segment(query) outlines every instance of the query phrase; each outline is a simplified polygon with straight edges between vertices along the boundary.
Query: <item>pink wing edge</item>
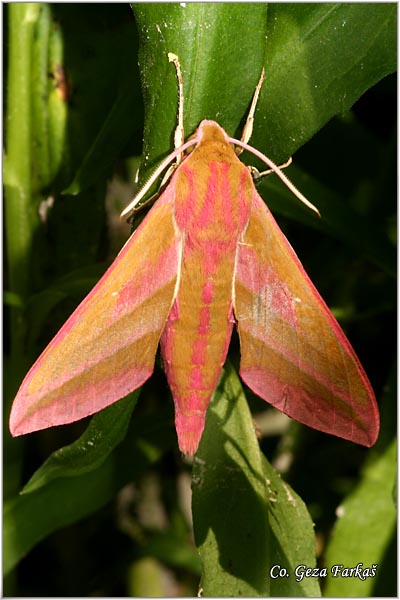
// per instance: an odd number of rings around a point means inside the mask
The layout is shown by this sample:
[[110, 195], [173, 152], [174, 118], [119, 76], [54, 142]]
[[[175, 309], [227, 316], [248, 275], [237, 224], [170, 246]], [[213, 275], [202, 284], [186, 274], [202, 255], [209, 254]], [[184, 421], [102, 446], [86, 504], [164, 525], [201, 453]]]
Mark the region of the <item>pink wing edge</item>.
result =
[[[349, 435], [330, 431], [329, 426], [324, 428], [310, 424], [308, 417], [302, 418], [301, 411], [295, 415], [291, 409], [287, 410], [283, 408], [284, 403], [279, 400], [273, 401], [263, 385], [260, 386], [258, 373], [249, 370], [245, 371], [240, 367], [239, 373], [244, 382], [260, 397], [287, 415], [308, 426], [361, 444], [370, 447], [375, 443], [379, 433], [380, 419], [374, 392], [366, 374], [356, 354], [337, 321], [309, 277], [293, 249], [276, 222], [273, 216], [258, 193], [254, 189], [253, 206], [252, 211], [256, 211], [258, 216], [264, 223], [264, 227], [268, 229], [272, 228], [275, 236], [279, 238], [280, 242], [285, 248], [299, 270], [301, 276], [311, 291], [322, 311], [327, 322], [334, 332], [337, 339], [344, 348], [348, 356], [353, 359], [359, 375], [368, 395], [368, 416], [363, 419], [368, 421], [368, 431], [357, 430], [356, 426]], [[280, 385], [274, 376], [270, 377], [267, 373], [265, 380], [270, 382], [272, 388]], [[301, 403], [301, 390], [300, 392], [299, 401]], [[247, 283], [242, 279], [243, 285]], [[237, 272], [236, 276], [241, 279]], [[249, 282], [248, 287], [252, 288]], [[246, 249], [246, 244], [242, 248]], [[239, 246], [239, 254], [241, 249]]]
[[[71, 423], [96, 413], [140, 387], [151, 375], [154, 369], [154, 365], [150, 368], [132, 368], [129, 372], [129, 383], [126, 377], [114, 386], [114, 391], [110, 394], [104, 388], [104, 394], [96, 398], [93, 406], [89, 407], [84, 403], [76, 410], [71, 410], [71, 405], [63, 403], [57, 407], [53, 414], [49, 414], [49, 411], [39, 409], [29, 414], [32, 402], [30, 395], [27, 389], [32, 378], [42, 367], [47, 355], [60, 343], [79, 320], [84, 317], [92, 299], [113, 274], [117, 266], [121, 263], [140, 237], [154, 215], [154, 211], [161, 209], [164, 205], [168, 211], [172, 211], [170, 187], [156, 202], [137, 229], [131, 235], [111, 265], [93, 288], [77, 307], [35, 362], [26, 375], [21, 384], [12, 406], [9, 422], [10, 433], [14, 436], [18, 436], [49, 427]], [[176, 261], [170, 258], [168, 263], [169, 269], [168, 274], [160, 268], [160, 273], [166, 278], [177, 274], [179, 267], [179, 249], [180, 241], [176, 231], [177, 236], [173, 245], [176, 252]], [[154, 357], [168, 314], [167, 312], [163, 326], [159, 328], [158, 337], [154, 352]], [[169, 311], [171, 309], [175, 297], [171, 295]], [[157, 245], [157, 236], [153, 235], [154, 241]]]

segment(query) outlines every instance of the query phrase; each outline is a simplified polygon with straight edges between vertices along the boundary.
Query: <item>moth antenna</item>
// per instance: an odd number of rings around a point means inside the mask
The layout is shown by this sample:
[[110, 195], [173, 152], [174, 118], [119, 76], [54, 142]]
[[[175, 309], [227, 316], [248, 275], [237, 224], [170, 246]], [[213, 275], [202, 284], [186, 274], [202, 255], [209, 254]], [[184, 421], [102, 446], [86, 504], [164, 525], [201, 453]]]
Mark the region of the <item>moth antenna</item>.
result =
[[[257, 104], [262, 85], [264, 80], [265, 74], [264, 67], [261, 72], [260, 78], [254, 92], [251, 104], [245, 125], [242, 133], [241, 140], [244, 144], [248, 144], [252, 134], [254, 122], [254, 117]], [[242, 153], [243, 149], [236, 148], [236, 154], [238, 155]]]
[[274, 162], [265, 155], [251, 146], [241, 141], [229, 137], [228, 140], [229, 142], [239, 146], [244, 149], [248, 151], [257, 157], [267, 165], [282, 181], [293, 194], [304, 204], [309, 208], [315, 212], [320, 217], [320, 212], [295, 186], [290, 180], [280, 169]]

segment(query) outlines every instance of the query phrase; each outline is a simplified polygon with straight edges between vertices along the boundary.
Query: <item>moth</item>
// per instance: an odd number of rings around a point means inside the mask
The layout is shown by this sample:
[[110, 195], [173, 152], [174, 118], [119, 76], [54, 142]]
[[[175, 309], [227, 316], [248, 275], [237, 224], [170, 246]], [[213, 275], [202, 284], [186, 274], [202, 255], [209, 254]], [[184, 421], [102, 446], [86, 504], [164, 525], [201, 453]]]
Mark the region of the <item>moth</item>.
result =
[[69, 318], [26, 375], [14, 401], [9, 427], [14, 436], [56, 425], [69, 423], [95, 413], [141, 386], [153, 373], [156, 350], [160, 344], [164, 367], [175, 405], [175, 422], [180, 450], [189, 456], [196, 452], [205, 424], [206, 411], [224, 365], [233, 327], [238, 329], [241, 350], [240, 377], [256, 394], [289, 416], [311, 427], [368, 446], [374, 443], [378, 435], [379, 417], [373, 390], [355, 353], [340, 327], [304, 270], [298, 258], [257, 191], [250, 171], [237, 157], [243, 149], [251, 151], [282, 179], [303, 203], [316, 210], [272, 161], [249, 145], [255, 110], [264, 75], [258, 83], [241, 141], [232, 138], [213, 120], [203, 120], [192, 138], [184, 144], [183, 115], [183, 83], [178, 57], [170, 53], [169, 58], [175, 64], [179, 87], [179, 116], [175, 136], [175, 149], [161, 164], [147, 184], [121, 216], [129, 216], [159, 175], [174, 161], [164, 181], [162, 193], [105, 274]]

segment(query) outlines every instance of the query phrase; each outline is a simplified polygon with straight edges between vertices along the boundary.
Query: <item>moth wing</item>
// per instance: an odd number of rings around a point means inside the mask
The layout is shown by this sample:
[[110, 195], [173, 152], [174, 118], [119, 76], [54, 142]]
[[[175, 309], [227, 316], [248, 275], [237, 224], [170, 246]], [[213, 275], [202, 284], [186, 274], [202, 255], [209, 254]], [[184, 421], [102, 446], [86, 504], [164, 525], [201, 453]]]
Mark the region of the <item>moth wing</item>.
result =
[[132, 235], [108, 270], [93, 289], [77, 308], [47, 347], [27, 374], [14, 401], [10, 418], [10, 429], [13, 435], [20, 435], [51, 426], [72, 422], [98, 411], [131, 392], [145, 382], [153, 371], [158, 342], [174, 299], [181, 254], [181, 241], [174, 223], [172, 204], [174, 187], [170, 187], [155, 204], [139, 227]]
[[238, 249], [234, 288], [234, 311], [238, 326], [241, 348], [240, 374], [245, 383], [259, 396], [289, 416], [313, 428], [368, 446], [375, 442], [379, 429], [379, 415], [373, 391], [366, 375], [344, 333], [307, 275], [296, 255], [261, 198], [255, 190], [249, 223]]

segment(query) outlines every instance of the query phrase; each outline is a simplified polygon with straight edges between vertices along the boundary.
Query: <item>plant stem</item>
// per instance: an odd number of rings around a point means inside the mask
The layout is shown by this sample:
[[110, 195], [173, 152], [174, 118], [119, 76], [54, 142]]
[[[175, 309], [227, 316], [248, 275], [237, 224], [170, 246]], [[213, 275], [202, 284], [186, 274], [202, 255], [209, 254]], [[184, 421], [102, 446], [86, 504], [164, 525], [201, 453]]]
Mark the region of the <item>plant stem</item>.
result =
[[[31, 91], [32, 45], [34, 28], [41, 9], [41, 4], [25, 3], [9, 4], [9, 55], [7, 89], [6, 144], [6, 153], [4, 169], [5, 191], [5, 212], [6, 246], [9, 280], [9, 290], [17, 294], [25, 301], [30, 289], [30, 253], [33, 237], [32, 210], [31, 159]], [[13, 356], [23, 350], [23, 315], [19, 309], [11, 308], [11, 351]]]

